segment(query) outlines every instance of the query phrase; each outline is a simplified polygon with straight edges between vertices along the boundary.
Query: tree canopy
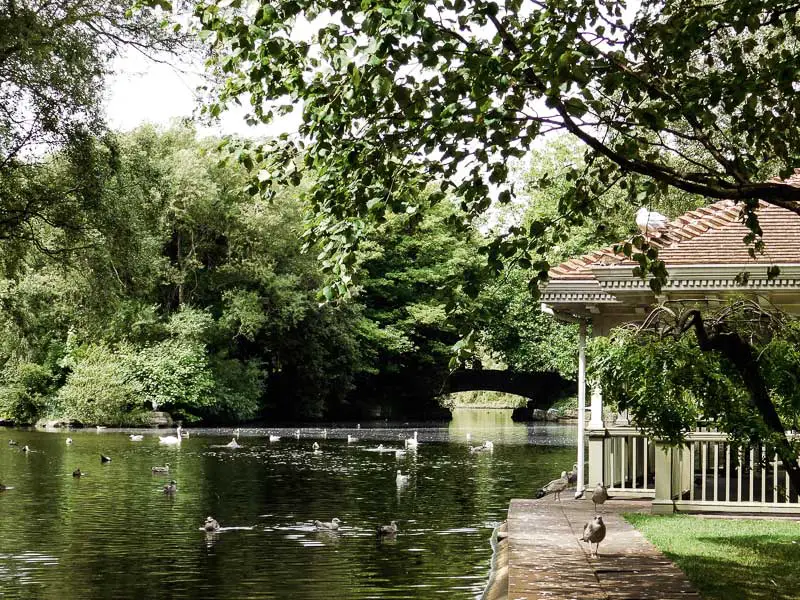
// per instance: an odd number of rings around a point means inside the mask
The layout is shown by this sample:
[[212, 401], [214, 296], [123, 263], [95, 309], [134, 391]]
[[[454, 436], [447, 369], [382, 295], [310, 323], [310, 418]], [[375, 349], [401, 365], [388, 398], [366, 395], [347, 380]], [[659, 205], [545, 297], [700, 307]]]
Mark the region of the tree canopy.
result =
[[[308, 195], [315, 216], [310, 232], [326, 240], [328, 267], [346, 282], [354, 267], [353, 249], [363, 235], [365, 219], [382, 217], [387, 211], [414, 210], [420, 190], [433, 183], [441, 188], [436, 197], [455, 196], [467, 216], [486, 212], [493, 203], [509, 203], [517, 191], [509, 178], [509, 160], [520, 157], [547, 133], [563, 130], [586, 148], [586, 160], [569, 168], [569, 184], [559, 205], [557, 218], [541, 218], [511, 229], [486, 246], [490, 265], [499, 269], [510, 256], [533, 267], [533, 282], [546, 278], [549, 264], [541, 258], [553, 237], [542, 234], [560, 223], [580, 222], [610, 187], [623, 188], [632, 203], [649, 203], [672, 188], [709, 199], [725, 198], [742, 202], [743, 218], [752, 231], [744, 241], [761, 250], [756, 209], [758, 199], [800, 212], [800, 188], [772, 178], [790, 176], [799, 156], [797, 79], [798, 4], [790, 0], [723, 0], [712, 5], [694, 0], [642, 0], [635, 9], [622, 0], [507, 1], [467, 0], [388, 0], [361, 2], [342, 0], [281, 0], [267, 3], [215, 0], [196, 5], [201, 33], [213, 50], [209, 64], [224, 82], [207, 110], [214, 116], [241, 98], [249, 99], [251, 122], [270, 122], [293, 110], [303, 111], [299, 134], [284, 136], [241, 157], [259, 172], [254, 188], [268, 194], [275, 185], [299, 180], [298, 164], [317, 173]], [[640, 253], [659, 286], [664, 276], [655, 252], [641, 235], [630, 252]]]

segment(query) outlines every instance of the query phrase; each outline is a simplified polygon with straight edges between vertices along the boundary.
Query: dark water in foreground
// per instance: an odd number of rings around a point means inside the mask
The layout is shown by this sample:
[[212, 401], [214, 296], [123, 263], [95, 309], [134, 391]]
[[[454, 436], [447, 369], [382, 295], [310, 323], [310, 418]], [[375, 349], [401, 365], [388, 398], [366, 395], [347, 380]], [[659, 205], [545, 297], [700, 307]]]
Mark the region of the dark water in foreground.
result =
[[[85, 599], [93, 598], [356, 599], [381, 598], [479, 598], [488, 577], [491, 550], [488, 539], [493, 527], [504, 519], [510, 497], [530, 497], [535, 489], [574, 463], [574, 430], [570, 427], [531, 428], [511, 423], [506, 411], [458, 411], [450, 428], [419, 427], [419, 450], [401, 456], [372, 450], [379, 444], [399, 448], [411, 429], [332, 429], [324, 441], [319, 428], [304, 428], [298, 441], [293, 429], [243, 430], [237, 451], [219, 446], [231, 440], [231, 430], [195, 430], [178, 448], [159, 445], [157, 434], [148, 430], [142, 442], [130, 442], [127, 431], [81, 431], [49, 433], [0, 429], [0, 483], [15, 487], [0, 494], [0, 598]], [[374, 526], [397, 519], [400, 530], [395, 539], [376, 539]], [[466, 432], [472, 432], [472, 445], [489, 438], [495, 442], [494, 453], [469, 453]], [[343, 521], [339, 533], [315, 532], [313, 519], [329, 521], [334, 516]], [[198, 529], [207, 515], [214, 515], [227, 530], [208, 535]], [[172, 498], [160, 491], [170, 477], [178, 481], [178, 493]], [[171, 464], [171, 476], [152, 476], [151, 465]], [[410, 475], [408, 486], [397, 488], [396, 469]], [[71, 475], [77, 466], [88, 474], [78, 480]], [[344, 439], [349, 432], [361, 439], [349, 445]], [[281, 441], [269, 443], [267, 433], [282, 435]], [[112, 456], [112, 463], [100, 464], [100, 453]], [[316, 438], [323, 451], [315, 454], [310, 447]], [[8, 447], [9, 437], [19, 441], [19, 447]], [[33, 449], [28, 455], [19, 449], [26, 443]]]

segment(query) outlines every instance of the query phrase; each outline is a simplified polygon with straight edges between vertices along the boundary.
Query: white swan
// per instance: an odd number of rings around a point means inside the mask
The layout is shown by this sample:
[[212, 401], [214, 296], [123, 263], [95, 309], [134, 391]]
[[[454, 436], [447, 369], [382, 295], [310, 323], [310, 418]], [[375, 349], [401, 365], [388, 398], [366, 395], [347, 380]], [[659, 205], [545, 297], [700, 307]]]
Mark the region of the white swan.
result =
[[71, 437], [67, 437], [66, 439], [66, 443], [67, 445], [71, 445], [73, 442], [72, 438]]
[[398, 469], [396, 473], [396, 483], [398, 487], [401, 486], [407, 485], [409, 480], [409, 476], [406, 474], [407, 475], [402, 474], [400, 470]]
[[231, 448], [239, 448], [242, 446], [237, 442], [236, 438], [232, 438], [231, 443], [230, 441], [227, 445], [226, 443], [226, 447]]
[[176, 436], [159, 436], [159, 443], [167, 445], [180, 445], [181, 443], [182, 437], [181, 433], [182, 429], [180, 425], [176, 427]]
[[139, 434], [130, 434], [129, 437], [131, 441], [142, 441], [143, 439], [143, 435]]
[[269, 441], [272, 442], [277, 442], [281, 440], [280, 436], [276, 435], [269, 435]]
[[315, 452], [319, 451], [320, 447], [320, 445], [316, 441], [312, 444], [312, 448]]
[[405, 447], [408, 448], [417, 448], [418, 444], [418, 433], [419, 432], [415, 431], [414, 432], [413, 438], [409, 438], [405, 439]]
[[349, 434], [347, 436], [347, 443], [354, 443], [359, 441], [359, 439]]

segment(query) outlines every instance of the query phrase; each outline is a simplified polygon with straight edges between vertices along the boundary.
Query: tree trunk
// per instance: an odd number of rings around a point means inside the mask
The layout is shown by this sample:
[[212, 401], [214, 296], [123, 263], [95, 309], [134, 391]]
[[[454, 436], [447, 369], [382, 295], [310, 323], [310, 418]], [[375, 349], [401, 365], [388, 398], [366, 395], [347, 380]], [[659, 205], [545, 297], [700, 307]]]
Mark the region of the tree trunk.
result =
[[786, 437], [786, 430], [771, 399], [765, 382], [760, 371], [752, 346], [742, 339], [738, 333], [730, 332], [709, 334], [706, 330], [699, 310], [689, 310], [682, 320], [685, 324], [683, 330], [694, 327], [700, 349], [705, 352], [718, 351], [737, 369], [749, 393], [751, 404], [759, 413], [769, 430], [776, 434], [776, 452], [786, 468], [793, 493], [800, 493], [800, 465], [797, 454]]

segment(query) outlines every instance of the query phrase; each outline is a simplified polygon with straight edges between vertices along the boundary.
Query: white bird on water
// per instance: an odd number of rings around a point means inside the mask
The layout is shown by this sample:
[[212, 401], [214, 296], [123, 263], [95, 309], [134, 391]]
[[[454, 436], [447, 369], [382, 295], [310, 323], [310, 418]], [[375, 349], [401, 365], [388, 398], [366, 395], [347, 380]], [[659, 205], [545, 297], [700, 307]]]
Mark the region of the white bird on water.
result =
[[182, 438], [181, 432], [183, 428], [179, 425], [176, 429], [176, 436], [159, 436], [159, 443], [167, 445], [180, 445]]
[[235, 449], [241, 447], [241, 445], [237, 442], [236, 438], [232, 438], [231, 442], [229, 442], [226, 446], [226, 447]]
[[66, 439], [66, 443], [67, 445], [71, 445], [73, 442], [72, 438], [71, 437], [67, 437]]
[[409, 438], [405, 439], [405, 447], [408, 448], [417, 448], [418, 446], [418, 433], [419, 432], [415, 431], [414, 432], [413, 438]]
[[337, 518], [333, 518], [330, 522], [323, 522], [316, 520], [313, 522], [318, 530], [338, 530], [340, 521], [341, 520]]
[[396, 472], [396, 484], [398, 487], [403, 486], [408, 484], [409, 479], [409, 475], [400, 473], [402, 471], [398, 469]]
[[636, 214], [636, 223], [637, 225], [643, 233], [653, 233], [666, 226], [669, 221], [668, 217], [658, 212], [648, 210], [646, 207], [641, 207]]
[[280, 441], [280, 436], [276, 435], [269, 435], [269, 441], [272, 442], [276, 442]]
[[142, 441], [143, 439], [143, 435], [141, 434], [131, 434], [130, 433], [129, 438], [131, 441]]

